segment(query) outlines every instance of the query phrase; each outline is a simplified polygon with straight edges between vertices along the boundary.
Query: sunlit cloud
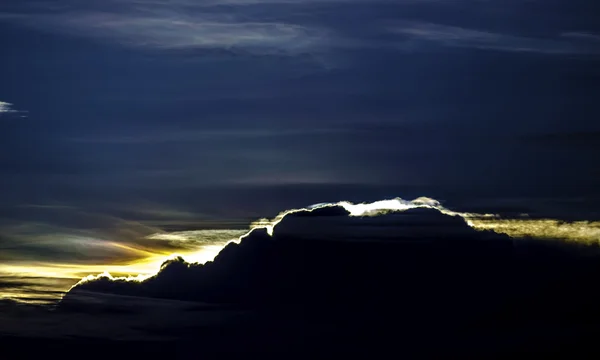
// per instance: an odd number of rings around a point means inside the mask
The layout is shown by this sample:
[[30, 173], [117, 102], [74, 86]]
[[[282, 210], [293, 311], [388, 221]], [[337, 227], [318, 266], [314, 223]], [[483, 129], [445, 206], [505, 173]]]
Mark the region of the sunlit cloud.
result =
[[38, 277], [10, 277], [4, 276], [0, 278], [0, 300], [9, 300], [31, 304], [45, 305], [54, 303], [57, 298], [64, 295], [66, 289], [74, 283], [73, 279], [66, 279]]
[[474, 228], [482, 230], [492, 230], [499, 233], [503, 233], [516, 238], [524, 238], [529, 237], [543, 239], [557, 239], [575, 242], [585, 244], [600, 244], [600, 222], [584, 221], [577, 221], [567, 222], [554, 219], [531, 219], [527, 218], [513, 219], [484, 219], [480, 218], [471, 220]]
[[[32, 277], [52, 279], [71, 279], [70, 286], [83, 279], [87, 281], [102, 277], [132, 281], [141, 281], [155, 274], [166, 259], [178, 256], [184, 256], [191, 261], [201, 263], [211, 261], [228, 242], [237, 241], [247, 230], [194, 230], [196, 231], [166, 232], [159, 232], [144, 236], [136, 241], [120, 242], [87, 237], [68, 235], [53, 236], [47, 235], [47, 239], [40, 245], [40, 238], [35, 241], [36, 246], [32, 252], [24, 253], [24, 247], [17, 247], [9, 252], [3, 251], [4, 263], [0, 265], [0, 275], [11, 277]], [[54, 259], [37, 260], [39, 252], [52, 252]], [[4, 290], [4, 297], [14, 298], [21, 293], [16, 287], [10, 294]], [[56, 286], [47, 283], [46, 288], [52, 290], [66, 290], [64, 285]], [[49, 298], [58, 299], [62, 293], [47, 294]]]

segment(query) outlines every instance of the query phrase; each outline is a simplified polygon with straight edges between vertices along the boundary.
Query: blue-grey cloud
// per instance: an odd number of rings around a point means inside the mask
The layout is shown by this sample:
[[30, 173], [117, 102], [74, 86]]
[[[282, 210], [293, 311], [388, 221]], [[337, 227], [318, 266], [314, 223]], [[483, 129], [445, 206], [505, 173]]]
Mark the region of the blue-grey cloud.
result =
[[[149, 1], [126, 0], [87, 4], [64, 1], [58, 2], [63, 6], [29, 5], [0, 9], [0, 19], [31, 27], [78, 36], [90, 37], [127, 46], [164, 50], [192, 50], [221, 49], [259, 54], [293, 55], [311, 54], [325, 67], [331, 67], [332, 51], [392, 49], [399, 51], [415, 51], [421, 48], [422, 43], [500, 51], [552, 54], [600, 54], [598, 36], [584, 26], [582, 30], [570, 24], [550, 29], [542, 23], [537, 34], [504, 28], [491, 29], [474, 24], [461, 16], [460, 10], [479, 3], [465, 0], [448, 3], [437, 1], [413, 1], [315, 0], [216, 0], [196, 2], [184, 0], [174, 1]], [[495, 21], [521, 15], [527, 10], [509, 5], [505, 12], [486, 10], [481, 13]], [[447, 14], [446, 19], [436, 16], [437, 12]], [[339, 62], [339, 56], [332, 61]]]
[[578, 39], [586, 41], [591, 41], [600, 42], [600, 34], [594, 34], [587, 32], [566, 32], [561, 34], [561, 37], [565, 38], [574, 39]]
[[303, 129], [220, 129], [189, 131], [164, 132], [150, 132], [146, 134], [140, 133], [130, 135], [98, 136], [81, 137], [69, 139], [78, 143], [96, 143], [119, 144], [137, 144], [181, 142], [192, 142], [212, 140], [228, 140], [250, 139], [288, 137], [293, 136], [320, 135], [325, 135], [339, 133], [348, 131], [344, 129], [326, 128], [309, 128]]
[[[404, 37], [410, 41], [427, 42], [452, 47], [460, 47], [513, 52], [528, 52], [550, 54], [600, 54], [600, 45], [597, 35], [576, 33], [565, 33], [552, 38], [539, 38], [522, 36], [447, 25], [423, 22], [404, 22], [389, 28], [390, 32]], [[413, 43], [409, 43], [406, 47], [414, 49]]]
[[178, 50], [185, 49], [242, 49], [246, 51], [258, 53], [289, 54], [306, 53], [323, 46], [328, 40], [328, 34], [324, 29], [272, 19], [271, 20], [249, 19], [226, 11], [190, 12], [174, 7], [151, 7], [139, 8], [135, 7], [123, 10], [107, 7], [100, 9], [78, 9], [59, 12], [33, 13], [5, 13], [0, 16], [0, 20], [11, 21], [32, 27], [78, 36], [92, 37], [132, 46], [160, 49]]

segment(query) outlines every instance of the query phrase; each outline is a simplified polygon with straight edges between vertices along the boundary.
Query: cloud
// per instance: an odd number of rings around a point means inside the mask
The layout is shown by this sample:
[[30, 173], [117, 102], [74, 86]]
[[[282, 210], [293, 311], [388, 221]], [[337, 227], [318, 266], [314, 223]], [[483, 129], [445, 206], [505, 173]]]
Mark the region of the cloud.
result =
[[[334, 296], [325, 292], [323, 280], [331, 281], [332, 271], [338, 276], [347, 272], [348, 279], [355, 279], [358, 275], [364, 280], [374, 281], [375, 272], [383, 270], [371, 263], [379, 257], [383, 259], [381, 265], [392, 266], [390, 255], [398, 256], [398, 263], [412, 251], [429, 248], [432, 256], [439, 256], [439, 251], [461, 257], [484, 256], [493, 250], [501, 257], [512, 252], [512, 242], [508, 237], [490, 232], [480, 232], [471, 228], [462, 217], [443, 214], [438, 210], [427, 206], [428, 200], [417, 200], [423, 207], [388, 212], [370, 216], [358, 216], [343, 206], [329, 205], [286, 212], [265, 227], [255, 223], [252, 231], [240, 238], [239, 242], [231, 242], [220, 251], [213, 261], [202, 264], [188, 263], [180, 257], [166, 261], [156, 275], [140, 282], [114, 278], [107, 274], [86, 278], [71, 291], [83, 290], [213, 302], [262, 302], [293, 301], [313, 296], [320, 297]], [[349, 281], [337, 277], [340, 282]], [[487, 250], [480, 247], [491, 247]]]
[[[203, 264], [215, 259], [222, 250], [238, 243], [247, 230], [217, 229], [166, 231], [157, 226], [150, 226], [99, 213], [88, 213], [79, 208], [56, 205], [30, 205], [19, 208], [31, 217], [30, 222], [6, 223], [2, 226], [3, 236], [0, 240], [0, 275], [54, 278], [81, 279], [92, 280], [100, 276], [116, 281], [123, 279], [145, 279], [154, 276], [166, 258], [181, 256], [191, 263]], [[521, 238], [560, 240], [579, 244], [594, 245], [599, 243], [598, 223], [586, 221], [563, 222], [553, 219], [521, 217], [516, 213], [505, 218], [495, 214], [460, 212], [447, 209], [434, 199], [423, 197], [411, 201], [398, 198], [368, 203], [337, 202], [316, 204], [307, 208], [284, 211], [272, 219], [261, 219], [251, 223], [251, 229], [263, 229], [279, 238], [298, 238], [317, 243], [321, 240], [344, 242], [361, 242], [365, 239], [375, 243], [409, 240], [413, 238], [468, 237], [473, 233], [480, 238], [494, 237], [495, 233], [474, 230], [492, 230], [497, 233], [510, 235], [514, 246], [519, 247], [523, 245]], [[435, 210], [444, 216], [422, 216], [418, 213], [402, 214], [409, 210]], [[192, 222], [187, 228], [197, 227], [197, 222]], [[58, 284], [53, 290], [66, 290]], [[131, 212], [120, 216], [131, 217]]]
[[[286, 216], [298, 213], [302, 214], [306, 211], [311, 210], [311, 212], [321, 213], [331, 207], [336, 207], [343, 208], [348, 216], [359, 217], [370, 217], [382, 215], [389, 213], [406, 211], [406, 210], [419, 208], [434, 209], [445, 215], [454, 216], [459, 216], [466, 219], [475, 218], [484, 218], [497, 217], [493, 214], [460, 213], [450, 210], [442, 206], [440, 202], [434, 199], [426, 197], [420, 197], [411, 201], [398, 198], [376, 201], [372, 203], [353, 203], [346, 201], [335, 203], [323, 203], [312, 205], [305, 209], [294, 209], [285, 211], [280, 213], [274, 218], [270, 220], [265, 218], [257, 220], [251, 224], [251, 228], [266, 228], [269, 233], [272, 234], [275, 226], [281, 222]], [[468, 220], [466, 224], [471, 224]]]
[[561, 37], [587, 41], [591, 41], [600, 42], [600, 35], [584, 32], [566, 32], [561, 34]]
[[[470, 7], [468, 0], [445, 4], [437, 0], [427, 1], [409, 0], [405, 1], [323, 0], [221, 0], [194, 2], [185, 0], [177, 1], [146, 1], [127, 0], [102, 2], [93, 5], [67, 2], [62, 6], [28, 5], [0, 13], [0, 20], [53, 32], [94, 38], [123, 45], [158, 50], [182, 51], [187, 54], [196, 50], [215, 50], [246, 54], [297, 56], [305, 55], [322, 66], [329, 67], [331, 61], [342, 63], [342, 58], [333, 53], [359, 49], [373, 51], [384, 49], [400, 51], [419, 51], [431, 44], [455, 47], [514, 52], [530, 52], [546, 54], [562, 54], [597, 55], [600, 51], [598, 36], [591, 32], [551, 29], [552, 35], [544, 37], [530, 37], [526, 35], [491, 31], [471, 26], [453, 26], [436, 23], [437, 19], [428, 22], [427, 18], [437, 18], [436, 12], [448, 10], [450, 20], [460, 19], [461, 7]], [[412, 13], [416, 8], [426, 15], [419, 21], [411, 20]], [[511, 12], [497, 14], [492, 11], [495, 16], [517, 16]], [[334, 14], [349, 21], [333, 21]], [[360, 21], [360, 29], [348, 24]], [[403, 9], [409, 10], [403, 17]]]
[[[272, 238], [301, 239], [306, 241], [321, 240], [344, 242], [388, 242], [418, 239], [454, 238], [469, 239], [474, 237], [480, 239], [494, 239], [505, 234], [511, 236], [502, 238], [516, 246], [521, 246], [519, 239], [535, 239], [558, 240], [590, 245], [600, 244], [600, 235], [597, 222], [583, 221], [568, 222], [551, 219], [521, 217], [517, 218], [503, 218], [496, 214], [460, 212], [453, 211], [446, 208], [437, 200], [425, 197], [421, 197], [411, 201], [398, 198], [370, 203], [355, 204], [350, 202], [323, 203], [304, 208], [284, 211], [272, 219], [259, 219], [251, 224], [251, 232], [238, 238], [244, 231], [234, 230], [206, 230], [175, 232], [163, 232], [150, 235], [148, 239], [164, 241], [180, 249], [186, 248], [197, 249], [202, 247], [204, 251], [186, 256], [190, 262], [204, 263], [219, 258], [219, 251], [243, 242], [245, 238], [252, 238], [255, 230], [265, 231]], [[83, 282], [92, 281], [97, 278], [105, 278], [117, 282], [122, 279], [106, 273], [88, 276]], [[168, 263], [176, 259], [183, 259], [172, 255]], [[129, 281], [134, 278], [126, 277], [121, 280]]]
[[25, 111], [22, 111], [13, 109], [13, 104], [6, 102], [0, 101], [0, 116], [3, 114], [22, 114], [21, 117], [25, 117]]
[[[164, 259], [175, 254], [181, 254], [194, 261], [203, 262], [213, 259], [217, 252], [231, 240], [240, 237], [246, 230], [203, 230], [174, 232], [168, 233], [160, 228], [99, 213], [89, 213], [80, 208], [63, 206], [41, 206], [37, 205], [14, 209], [13, 216], [22, 213], [28, 217], [28, 221], [11, 222], [4, 219], [0, 222], [2, 233], [0, 240], [0, 276], [4, 275], [9, 276], [79, 279], [88, 275], [109, 271], [117, 276], [141, 276], [154, 274]], [[56, 290], [65, 290], [77, 280], [66, 286], [58, 284], [52, 288]], [[18, 291], [11, 292], [11, 297], [18, 296]]]
[[[389, 28], [389, 32], [401, 36], [410, 41], [416, 41], [432, 43], [451, 47], [472, 48], [512, 52], [525, 52], [549, 54], [600, 54], [600, 47], [595, 36], [575, 36], [575, 33], [566, 33], [555, 37], [539, 38], [493, 32], [477, 29], [423, 22], [402, 22]], [[405, 43], [403, 47], [410, 47], [410, 43]]]
[[[93, 212], [80, 207], [30, 205], [12, 208], [10, 214], [18, 220], [5, 220], [0, 223], [4, 239], [0, 244], [4, 252], [12, 252], [10, 259], [19, 259], [19, 252], [26, 249], [31, 250], [31, 256], [35, 256], [35, 249], [39, 250], [39, 257], [34, 259], [74, 260], [83, 261], [89, 260], [102, 261], [119, 260], [123, 261], [138, 259], [147, 254], [169, 254], [178, 250], [186, 250], [203, 243], [197, 238], [194, 243], [191, 238], [211, 235], [210, 240], [220, 236], [228, 236], [226, 231], [213, 230], [194, 232], [188, 241], [171, 242], [157, 239], [154, 235], [164, 233], [160, 227], [147, 225], [142, 221], [135, 221], [97, 211]], [[191, 216], [189, 213], [179, 212], [165, 214], [163, 210], [148, 206], [145, 210], [151, 213], [137, 212], [133, 209], [123, 214], [131, 217], [135, 215], [153, 219], [184, 215]], [[64, 253], [60, 257], [58, 253]], [[84, 251], [87, 249], [95, 251]], [[112, 252], [116, 253], [108, 256]]]
[[55, 290], [56, 286], [64, 288], [74, 284], [73, 279], [50, 278], [19, 276], [0, 276], [0, 300], [11, 301], [18, 303], [22, 303], [42, 305], [49, 305], [54, 303], [64, 295], [65, 290]]
[[516, 238], [527, 238], [525, 237], [544, 239], [559, 239], [582, 244], [592, 244], [596, 245], [600, 244], [600, 222], [596, 221], [562, 221], [554, 219], [534, 219], [523, 218], [519, 219], [503, 219], [499, 220], [485, 219], [479, 219], [473, 220], [474, 226], [479, 229], [483, 229], [494, 230], [495, 232], [504, 233]]
[[[115, 278], [107, 274], [88, 278], [74, 286], [60, 303], [67, 309], [78, 306], [80, 296], [111, 294], [196, 301], [262, 309], [292, 309], [302, 314], [304, 321], [331, 322], [361, 329], [392, 323], [408, 326], [471, 326], [475, 329], [503, 327], [510, 323], [518, 328], [527, 324], [576, 324], [598, 318], [596, 309], [600, 294], [596, 289], [598, 247], [587, 247], [583, 252], [562, 243], [517, 239], [493, 232], [474, 230], [462, 216], [441, 213], [438, 202], [425, 198], [415, 202], [390, 200], [376, 204], [322, 204], [311, 208], [288, 211], [267, 224], [273, 228], [256, 227], [240, 239], [225, 246], [212, 262], [201, 264], [189, 263], [179, 256], [164, 262], [156, 275], [142, 280]], [[402, 206], [408, 209], [388, 209]]]
[[7, 113], [14, 112], [16, 111], [11, 109], [12, 105], [12, 104], [5, 102], [0, 101], [0, 113]]
[[206, 11], [191, 11], [162, 3], [143, 6], [134, 2], [125, 2], [125, 7], [120, 7], [107, 5], [98, 9], [89, 9], [81, 7], [62, 12], [48, 11], [44, 12], [5, 14], [1, 19], [32, 27], [79, 36], [91, 37], [137, 47], [168, 50], [213, 49], [240, 50], [252, 53], [290, 55], [310, 52], [321, 47], [327, 38], [327, 33], [322, 29], [276, 20], [254, 20], [224, 10]]
[[80, 143], [119, 144], [141, 144], [194, 142], [216, 140], [228, 140], [249, 139], [272, 138], [301, 136], [320, 135], [327, 135], [348, 132], [348, 130], [336, 128], [300, 128], [296, 129], [230, 129], [194, 130], [183, 132], [164, 132], [156, 133], [124, 135], [83, 137], [68, 139], [71, 141]]

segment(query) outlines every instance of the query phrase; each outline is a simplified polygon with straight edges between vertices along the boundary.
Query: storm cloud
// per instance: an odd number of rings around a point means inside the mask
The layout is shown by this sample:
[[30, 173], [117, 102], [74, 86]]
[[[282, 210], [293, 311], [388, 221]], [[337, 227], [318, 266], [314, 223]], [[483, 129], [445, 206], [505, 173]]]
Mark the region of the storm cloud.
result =
[[[504, 321], [511, 319], [530, 321], [543, 319], [547, 311], [553, 311], [552, 319], [564, 319], [575, 316], [579, 319], [600, 296], [591, 284], [591, 278], [597, 269], [597, 246], [576, 247], [565, 243], [512, 237], [490, 231], [473, 229], [462, 216], [445, 214], [436, 208], [418, 207], [402, 211], [394, 210], [370, 216], [352, 216], [350, 210], [338, 205], [322, 205], [314, 208], [288, 212], [275, 223], [271, 235], [266, 227], [258, 227], [223, 248], [213, 261], [204, 264], [190, 263], [181, 258], [174, 258], [164, 262], [156, 275], [141, 281], [118, 279], [103, 275], [86, 279], [71, 289], [61, 303], [66, 307], [77, 305], [77, 295], [92, 292], [197, 301], [255, 308], [274, 306], [295, 306], [310, 312], [314, 316], [321, 313], [319, 309], [337, 309], [334, 313], [347, 311], [382, 312], [381, 316], [400, 316], [406, 321], [449, 321], [472, 324], [481, 321]], [[573, 315], [574, 303], [581, 304], [585, 310]]]

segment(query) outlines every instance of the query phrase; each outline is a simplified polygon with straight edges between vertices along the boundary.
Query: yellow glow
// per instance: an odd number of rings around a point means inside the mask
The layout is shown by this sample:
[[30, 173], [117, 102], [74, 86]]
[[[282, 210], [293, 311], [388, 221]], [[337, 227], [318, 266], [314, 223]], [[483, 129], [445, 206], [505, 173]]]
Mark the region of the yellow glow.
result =
[[14, 264], [10, 264], [0, 265], [0, 273], [8, 275], [27, 277], [67, 278], [80, 278], [86, 274], [95, 273], [102, 273], [106, 271], [117, 274], [128, 274], [137, 275], [141, 273], [151, 273], [156, 271], [165, 257], [163, 256], [155, 256], [155, 257], [128, 264], [120, 265], [113, 265], [109, 264], [101, 265], [77, 264], [66, 264], [40, 263], [24, 265]]
[[492, 230], [499, 233], [503, 233], [515, 238], [530, 237], [542, 239], [560, 239], [564, 240], [590, 244], [600, 242], [600, 222], [579, 221], [573, 222], [564, 222], [552, 219], [482, 219], [471, 219], [472, 226], [477, 229], [482, 230]]
[[[146, 237], [143, 242], [145, 246], [132, 243], [124, 243], [113, 241], [94, 241], [95, 245], [119, 250], [122, 258], [104, 264], [32, 262], [17, 262], [0, 264], [0, 276], [10, 279], [27, 278], [40, 278], [47, 279], [44, 284], [37, 287], [39, 293], [31, 292], [33, 288], [29, 285], [25, 291], [16, 286], [13, 288], [5, 287], [0, 294], [0, 298], [10, 298], [33, 303], [38, 301], [47, 302], [44, 298], [56, 300], [60, 299], [60, 294], [54, 291], [66, 291], [74, 284], [95, 279], [101, 277], [131, 281], [141, 281], [156, 274], [159, 270], [162, 263], [170, 258], [181, 256], [189, 262], [202, 263], [212, 260], [226, 244], [232, 241], [239, 241], [239, 237], [246, 230], [196, 230], [168, 233], [157, 233]], [[166, 249], [178, 249], [175, 253]], [[65, 281], [56, 282], [57, 278]]]

